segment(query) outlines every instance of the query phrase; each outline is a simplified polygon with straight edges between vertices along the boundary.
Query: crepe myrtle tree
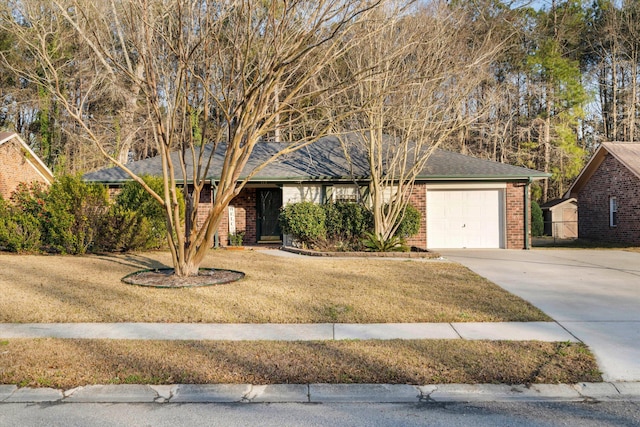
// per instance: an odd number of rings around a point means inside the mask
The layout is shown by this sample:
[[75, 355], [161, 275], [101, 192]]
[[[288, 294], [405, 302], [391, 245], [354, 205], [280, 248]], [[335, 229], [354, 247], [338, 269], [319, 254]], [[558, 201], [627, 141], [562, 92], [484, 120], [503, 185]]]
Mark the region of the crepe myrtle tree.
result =
[[340, 62], [333, 65], [329, 79], [352, 78], [349, 89], [332, 99], [334, 112], [351, 111], [355, 114], [344, 115], [336, 122], [344, 135], [341, 139], [346, 154], [353, 164], [366, 162], [369, 172], [368, 198], [374, 217], [374, 238], [381, 242], [389, 241], [395, 234], [404, 214], [417, 177], [424, 168], [429, 157], [437, 147], [464, 127], [481, 117], [484, 112], [479, 105], [469, 106], [470, 95], [483, 83], [492, 60], [505, 42], [494, 40], [491, 30], [480, 36], [474, 35], [467, 15], [456, 7], [439, 0], [431, 0], [408, 6], [401, 2], [389, 2], [383, 7], [371, 12], [369, 18], [358, 25], [356, 33], [357, 48], [349, 51]]
[[[176, 276], [195, 275], [213, 240], [226, 207], [256, 173], [278, 157], [300, 148], [325, 134], [331, 125], [326, 109], [329, 99], [343, 90], [340, 80], [317, 80], [321, 71], [344, 56], [355, 44], [350, 31], [385, 0], [276, 0], [266, 1], [244, 0], [48, 0], [4, 1], [0, 28], [11, 33], [16, 42], [15, 48], [24, 49], [38, 66], [13, 70], [24, 79], [35, 83], [51, 93], [77, 125], [74, 135], [94, 144], [103, 156], [125, 171], [163, 206], [167, 222], [167, 236]], [[136, 95], [134, 104], [151, 130], [156, 150], [162, 160], [164, 191], [161, 196], [127, 167], [120, 156], [109, 150], [102, 129], [117, 126], [116, 120], [95, 120], [89, 109], [96, 100], [112, 92], [127, 92]], [[297, 129], [297, 140], [282, 144], [280, 151], [250, 171], [245, 168], [253, 150], [264, 139], [280, 135], [280, 123], [286, 120], [288, 127]], [[222, 157], [213, 205], [204, 222], [197, 223], [200, 194], [211, 171], [214, 153]], [[180, 190], [185, 194], [185, 222], [180, 221], [178, 198]], [[70, 79], [65, 73], [71, 66], [82, 69]], [[4, 66], [12, 67], [3, 51]], [[171, 155], [177, 151], [180, 155], [177, 163]], [[135, 126], [128, 126], [128, 132], [135, 132]]]

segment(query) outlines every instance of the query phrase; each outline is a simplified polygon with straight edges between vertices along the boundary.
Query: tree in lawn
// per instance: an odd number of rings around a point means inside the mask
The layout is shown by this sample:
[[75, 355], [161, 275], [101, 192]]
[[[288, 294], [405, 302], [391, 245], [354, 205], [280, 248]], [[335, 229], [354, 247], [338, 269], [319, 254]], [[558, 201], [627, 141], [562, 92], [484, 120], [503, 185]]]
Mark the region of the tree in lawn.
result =
[[[353, 44], [344, 34], [360, 21], [366, 12], [380, 6], [381, 0], [262, 1], [246, 0], [214, 2], [206, 0], [51, 0], [46, 10], [38, 0], [24, 0], [13, 4], [2, 18], [2, 27], [14, 35], [42, 69], [38, 74], [29, 69], [17, 70], [22, 77], [46, 87], [82, 130], [85, 137], [110, 161], [124, 170], [162, 205], [166, 213], [169, 244], [176, 276], [195, 275], [212, 242], [225, 209], [252, 176], [276, 158], [304, 146], [324, 134], [329, 125], [324, 102], [338, 91], [339, 82], [315, 81], [320, 71], [343, 56]], [[165, 195], [160, 195], [128, 169], [116, 153], [110, 152], [100, 130], [105, 123], [96, 123], [87, 112], [92, 101], [107, 91], [131, 90], [138, 94], [137, 105], [146, 110], [144, 119], [151, 124], [156, 149], [162, 160]], [[267, 161], [250, 170], [245, 168], [252, 151], [261, 140], [277, 134], [282, 120], [299, 131], [304, 137], [286, 144]], [[212, 208], [201, 225], [197, 224], [199, 198], [212, 164], [214, 153], [223, 157]], [[90, 65], [77, 83], [84, 88], [82, 99], [70, 98], [59, 77], [65, 67], [80, 59]], [[70, 58], [68, 63], [55, 62], [53, 57], [66, 43], [55, 35], [63, 28], [72, 28], [80, 46], [79, 55], [86, 53], [85, 58]], [[185, 194], [185, 221], [180, 221], [178, 199], [180, 190]], [[180, 152], [179, 162], [174, 162], [171, 152]]]
[[355, 111], [339, 123], [339, 129], [345, 136], [341, 139], [348, 157], [362, 156], [367, 160], [370, 171], [369, 195], [374, 221], [374, 239], [382, 245], [392, 239], [403, 217], [417, 177], [424, 168], [428, 158], [439, 145], [480, 116], [482, 111], [467, 104], [469, 96], [482, 81], [489, 65], [501, 45], [492, 39], [492, 34], [489, 30], [479, 39], [471, 32], [467, 16], [459, 10], [436, 0], [422, 3], [423, 7], [416, 10], [407, 9], [401, 4], [370, 12], [370, 17], [358, 27], [358, 46], [333, 68], [334, 79], [346, 75], [353, 78], [352, 86], [337, 101], [336, 111]]

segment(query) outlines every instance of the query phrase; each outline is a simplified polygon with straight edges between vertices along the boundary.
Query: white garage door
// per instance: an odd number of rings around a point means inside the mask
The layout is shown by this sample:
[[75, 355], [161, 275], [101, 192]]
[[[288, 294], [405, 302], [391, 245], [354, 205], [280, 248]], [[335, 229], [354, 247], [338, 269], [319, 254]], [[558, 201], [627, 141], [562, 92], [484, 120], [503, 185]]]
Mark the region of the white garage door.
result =
[[499, 189], [484, 189], [480, 190], [427, 190], [427, 242], [429, 248], [503, 248], [503, 222], [503, 191]]

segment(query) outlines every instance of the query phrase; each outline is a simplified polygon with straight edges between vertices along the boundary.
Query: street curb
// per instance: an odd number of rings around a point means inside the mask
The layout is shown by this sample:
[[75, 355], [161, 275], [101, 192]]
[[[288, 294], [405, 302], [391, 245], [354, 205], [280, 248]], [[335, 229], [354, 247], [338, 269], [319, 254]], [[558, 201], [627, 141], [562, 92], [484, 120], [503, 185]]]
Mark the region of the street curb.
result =
[[285, 384], [263, 385], [239, 384], [207, 384], [203, 385], [185, 384], [163, 385], [89, 385], [66, 390], [47, 388], [19, 388], [14, 385], [0, 385], [0, 403], [232, 403], [411, 403], [438, 404], [462, 402], [561, 402], [640, 401], [640, 382], [604, 382], [600, 383], [512, 385], [502, 384], [437, 384], [420, 386], [397, 384]]

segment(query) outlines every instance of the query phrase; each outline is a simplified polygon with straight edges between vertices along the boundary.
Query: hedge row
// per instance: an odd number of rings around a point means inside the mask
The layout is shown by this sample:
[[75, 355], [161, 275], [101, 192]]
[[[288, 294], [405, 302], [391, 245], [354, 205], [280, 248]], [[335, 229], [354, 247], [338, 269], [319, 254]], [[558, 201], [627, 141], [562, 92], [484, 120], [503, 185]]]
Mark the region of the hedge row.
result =
[[[298, 242], [306, 247], [317, 247], [335, 250], [362, 250], [368, 247], [367, 242], [370, 238], [373, 228], [373, 216], [371, 211], [361, 204], [353, 203], [330, 203], [322, 205], [310, 202], [300, 202], [287, 205], [282, 210], [279, 218], [281, 227], [284, 233], [289, 234]], [[408, 205], [403, 218], [398, 226], [395, 237], [402, 240], [417, 234], [420, 226], [421, 216], [418, 210], [412, 206]]]
[[[48, 190], [39, 184], [26, 185], [22, 183], [12, 195], [10, 202], [0, 198], [0, 249], [15, 252], [48, 252], [70, 254], [81, 254], [93, 252], [110, 252], [152, 249], [162, 247], [166, 240], [166, 224], [161, 206], [136, 182], [127, 182], [114, 200], [110, 201], [106, 186], [84, 182], [79, 176], [65, 176], [55, 181]], [[145, 182], [160, 193], [163, 187], [161, 179], [146, 177]]]

